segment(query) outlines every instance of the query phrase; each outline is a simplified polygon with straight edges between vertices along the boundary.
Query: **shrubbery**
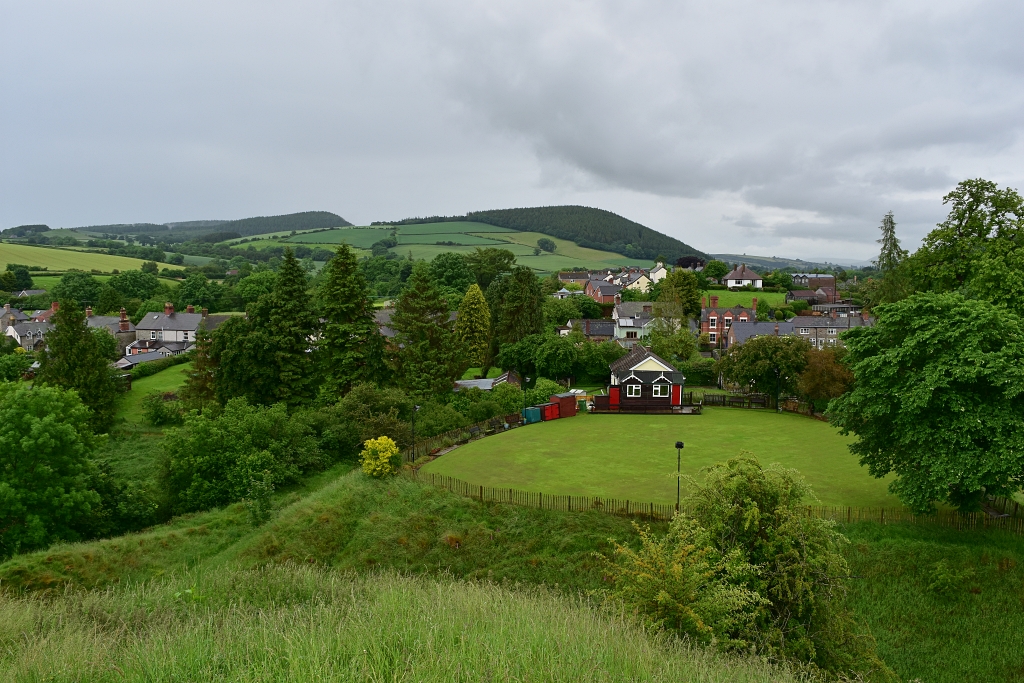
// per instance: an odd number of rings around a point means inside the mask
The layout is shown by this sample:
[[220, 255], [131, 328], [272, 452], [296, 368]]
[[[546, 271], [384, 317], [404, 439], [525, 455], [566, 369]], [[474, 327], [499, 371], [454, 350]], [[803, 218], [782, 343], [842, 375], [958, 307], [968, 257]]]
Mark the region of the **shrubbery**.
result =
[[194, 353], [190, 352], [171, 356], [158, 360], [142, 363], [132, 368], [130, 372], [132, 379], [139, 379], [153, 375], [167, 368], [186, 363], [193, 359]]
[[379, 478], [388, 476], [395, 473], [401, 467], [401, 455], [398, 447], [393, 440], [386, 436], [375, 439], [366, 440], [360, 458], [363, 471], [368, 475]]

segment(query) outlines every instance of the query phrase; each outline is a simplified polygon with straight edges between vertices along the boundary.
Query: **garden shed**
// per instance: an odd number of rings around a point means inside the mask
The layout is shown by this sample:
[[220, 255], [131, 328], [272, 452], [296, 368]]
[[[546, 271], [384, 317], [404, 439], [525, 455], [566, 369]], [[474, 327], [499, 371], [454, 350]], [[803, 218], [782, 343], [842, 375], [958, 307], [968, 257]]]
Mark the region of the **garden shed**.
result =
[[563, 393], [550, 396], [550, 401], [559, 405], [559, 417], [565, 418], [577, 415], [577, 395], [572, 393]]

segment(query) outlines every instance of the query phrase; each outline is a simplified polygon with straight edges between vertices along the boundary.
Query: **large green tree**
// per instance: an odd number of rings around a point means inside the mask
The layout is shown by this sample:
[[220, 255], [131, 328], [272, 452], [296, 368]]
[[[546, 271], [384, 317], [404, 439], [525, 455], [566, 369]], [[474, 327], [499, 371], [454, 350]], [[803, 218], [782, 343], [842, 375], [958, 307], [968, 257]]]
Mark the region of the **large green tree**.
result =
[[73, 300], [82, 305], [98, 303], [101, 291], [101, 283], [90, 274], [80, 271], [69, 271], [64, 274], [54, 288], [53, 293], [56, 300]]
[[510, 273], [499, 276], [492, 283], [486, 294], [491, 311], [491, 317], [494, 330], [494, 341], [498, 345], [515, 343], [528, 336], [542, 331], [544, 326], [543, 303], [543, 296], [538, 278], [530, 268], [523, 266], [515, 266]]
[[354, 254], [347, 244], [342, 244], [323, 269], [317, 294], [317, 307], [323, 322], [318, 347], [318, 363], [323, 374], [323, 382], [320, 393], [336, 400], [349, 391], [355, 383], [380, 381], [384, 373], [384, 345], [374, 317], [374, 307], [368, 295], [368, 288]]
[[76, 391], [84, 404], [92, 411], [91, 423], [96, 432], [105, 432], [112, 424], [123, 385], [106, 357], [96, 335], [87, 327], [84, 312], [74, 300], [64, 300], [51, 320], [55, 327], [45, 336], [46, 346], [40, 356], [40, 369], [37, 377], [40, 383]]
[[145, 300], [153, 296], [159, 288], [160, 283], [156, 276], [151, 273], [144, 273], [139, 270], [128, 270], [112, 276], [106, 283], [125, 298], [134, 298]]
[[515, 255], [509, 250], [491, 247], [485, 248], [476, 247], [474, 252], [465, 256], [465, 260], [476, 279], [477, 284], [486, 292], [491, 283], [499, 274], [510, 272], [515, 264]]
[[213, 404], [216, 398], [215, 367], [212, 357], [212, 340], [204, 321], [197, 330], [194, 356], [191, 369], [188, 374], [184, 385], [179, 393], [181, 399], [186, 402], [189, 408], [195, 408], [201, 413], [209, 406]]
[[309, 401], [315, 393], [315, 368], [310, 351], [315, 336], [317, 319], [312, 310], [305, 272], [289, 247], [285, 252], [273, 290], [248, 306], [246, 319], [232, 318], [220, 326], [214, 334], [211, 356], [216, 367], [217, 400], [224, 402], [236, 396], [246, 397], [251, 403], [264, 404], [283, 402], [293, 406]]
[[958, 293], [924, 293], [876, 309], [877, 321], [873, 327], [854, 328], [844, 336], [855, 381], [853, 390], [829, 403], [829, 413], [834, 424], [859, 438], [850, 448], [875, 477], [898, 475], [889, 488], [909, 506], [925, 512], [936, 502], [946, 502], [964, 509], [977, 509], [984, 494], [1012, 495], [1024, 485], [1024, 320], [999, 306], [966, 298]]
[[462, 347], [462, 354], [469, 365], [478, 366], [484, 364], [490, 346], [491, 326], [490, 311], [482, 291], [478, 285], [474, 283], [469, 288], [459, 306], [454, 330], [456, 342]]
[[432, 278], [426, 263], [417, 261], [408, 280], [406, 289], [398, 298], [390, 324], [396, 335], [393, 340], [393, 365], [397, 382], [413, 397], [424, 400], [450, 393], [462, 362], [460, 347], [455, 341], [453, 324], [448, 307]]
[[476, 280], [475, 274], [470, 268], [464, 255], [454, 252], [444, 252], [435, 256], [430, 263], [431, 274], [436, 284], [440, 287], [462, 295]]
[[666, 307], [672, 315], [682, 318], [700, 318], [700, 288], [697, 276], [692, 271], [681, 269], [676, 269], [659, 282], [659, 294], [658, 301], [669, 306]]
[[93, 415], [73, 391], [44, 386], [31, 387], [23, 383], [0, 382], [0, 558], [5, 558], [14, 553], [44, 546], [56, 539], [76, 539], [83, 520], [100, 505], [100, 496], [90, 488], [91, 456], [97, 443], [90, 426]]
[[796, 392], [800, 374], [807, 365], [808, 341], [792, 336], [761, 335], [749, 340], [743, 344], [732, 346], [720, 361], [720, 370], [726, 379], [745, 387], [751, 387], [754, 391], [766, 394], [774, 400], [776, 396]]
[[1000, 188], [993, 182], [981, 179], [962, 181], [943, 201], [951, 207], [945, 221], [937, 226], [924, 240], [922, 246], [910, 260], [911, 273], [921, 288], [937, 292], [962, 290], [976, 297], [1005, 305], [1019, 314], [1024, 314], [1024, 198], [1013, 188]]

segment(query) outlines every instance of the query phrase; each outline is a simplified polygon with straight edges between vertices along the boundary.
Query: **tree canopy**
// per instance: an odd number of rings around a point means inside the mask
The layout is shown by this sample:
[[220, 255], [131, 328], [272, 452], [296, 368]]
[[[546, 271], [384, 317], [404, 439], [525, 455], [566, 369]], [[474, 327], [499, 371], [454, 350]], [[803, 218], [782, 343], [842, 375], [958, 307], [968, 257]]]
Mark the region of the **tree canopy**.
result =
[[776, 396], [795, 392], [800, 374], [806, 366], [809, 343], [805, 340], [791, 336], [762, 335], [753, 338], [741, 345], [733, 345], [720, 361], [720, 369], [726, 378], [742, 386], [750, 386], [754, 391], [766, 394], [773, 400]]
[[1011, 495], [1024, 484], [1024, 320], [1000, 307], [986, 302], [966, 299], [961, 293], [923, 293], [876, 309], [878, 318], [874, 327], [855, 328], [844, 336], [855, 381], [853, 390], [831, 402], [828, 410], [834, 424], [859, 438], [850, 448], [875, 477], [898, 475], [889, 488], [907, 505], [920, 511], [929, 510], [935, 502], [944, 502], [969, 510], [978, 508], [984, 494]]

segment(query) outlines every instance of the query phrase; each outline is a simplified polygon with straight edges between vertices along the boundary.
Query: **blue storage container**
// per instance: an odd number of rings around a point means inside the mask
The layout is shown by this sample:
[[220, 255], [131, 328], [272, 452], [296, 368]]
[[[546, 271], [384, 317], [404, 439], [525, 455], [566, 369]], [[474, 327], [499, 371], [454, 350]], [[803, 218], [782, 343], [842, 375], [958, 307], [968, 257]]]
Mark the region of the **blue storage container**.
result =
[[542, 418], [542, 413], [539, 407], [534, 406], [523, 409], [524, 424], [530, 424], [540, 422]]

